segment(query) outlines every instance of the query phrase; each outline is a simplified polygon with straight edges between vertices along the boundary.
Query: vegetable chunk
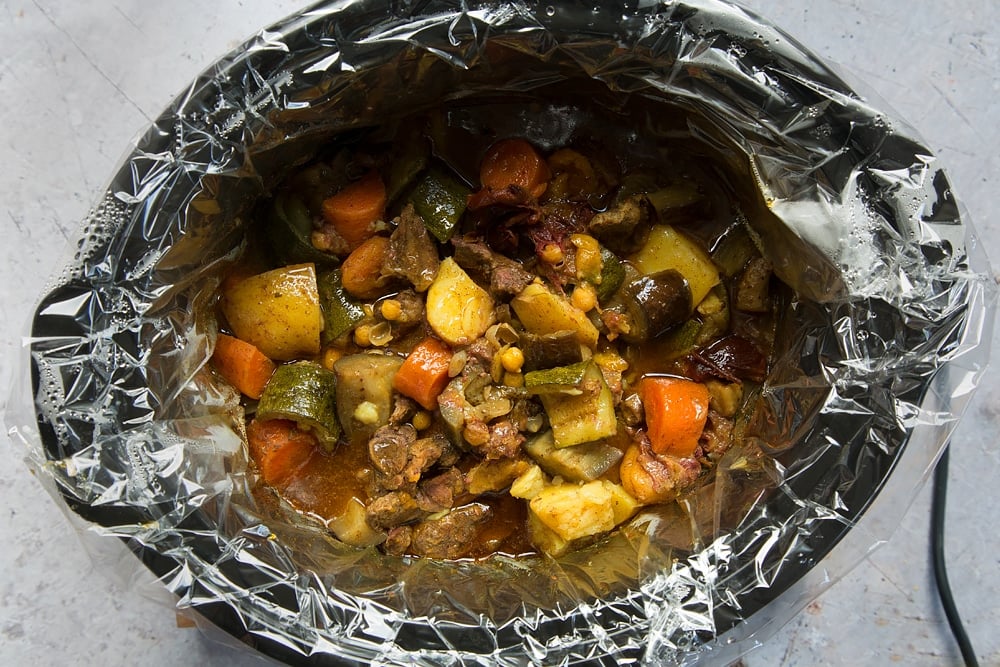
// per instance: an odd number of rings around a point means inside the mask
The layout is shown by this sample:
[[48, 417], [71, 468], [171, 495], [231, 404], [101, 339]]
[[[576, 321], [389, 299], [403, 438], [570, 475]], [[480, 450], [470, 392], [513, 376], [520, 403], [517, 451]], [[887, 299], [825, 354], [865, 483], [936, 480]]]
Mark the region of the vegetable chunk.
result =
[[657, 225], [651, 229], [647, 241], [631, 260], [643, 275], [649, 275], [672, 269], [681, 274], [687, 281], [690, 289], [692, 306], [697, 305], [720, 280], [719, 271], [707, 253], [694, 241], [669, 226]]
[[494, 302], [488, 293], [476, 284], [450, 256], [442, 262], [437, 276], [428, 290], [426, 310], [428, 323], [434, 332], [443, 340], [451, 345], [466, 345], [483, 335], [494, 320]]
[[228, 335], [219, 333], [211, 361], [218, 372], [242, 393], [253, 399], [259, 399], [266, 384], [275, 370], [276, 365], [257, 348], [251, 344]]
[[437, 398], [449, 381], [448, 371], [452, 356], [451, 352], [445, 345], [433, 338], [426, 338], [415, 346], [394, 376], [393, 385], [397, 391], [415, 400], [427, 410], [434, 410], [437, 406]]
[[696, 449], [707, 419], [710, 396], [707, 387], [703, 384], [680, 378], [666, 377], [645, 377], [640, 383], [640, 391], [643, 401], [650, 442], [654, 452], [679, 457], [691, 457]]
[[621, 486], [605, 480], [598, 480], [581, 485], [573, 484], [562, 484], [545, 487], [531, 499], [529, 506], [532, 513], [547, 527], [564, 540], [571, 541], [609, 531], [632, 516], [639, 504]]
[[511, 302], [512, 307], [527, 330], [535, 334], [552, 334], [566, 330], [573, 331], [579, 343], [591, 349], [595, 348], [600, 334], [584, 312], [574, 306], [566, 299], [550, 291], [543, 284], [533, 283], [523, 289]]
[[316, 273], [314, 264], [302, 264], [284, 267], [253, 276], [229, 286], [223, 294], [222, 309], [236, 337], [255, 346], [268, 358], [283, 361], [319, 354], [320, 338], [323, 322], [319, 301]]

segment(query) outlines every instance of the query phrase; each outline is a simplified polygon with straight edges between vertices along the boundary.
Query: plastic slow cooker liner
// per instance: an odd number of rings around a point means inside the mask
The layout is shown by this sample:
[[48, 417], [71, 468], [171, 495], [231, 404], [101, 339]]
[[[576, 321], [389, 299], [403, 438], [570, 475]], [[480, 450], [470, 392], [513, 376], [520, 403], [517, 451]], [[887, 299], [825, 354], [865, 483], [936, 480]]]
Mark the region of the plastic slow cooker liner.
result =
[[[868, 547], [887, 537], [888, 526], [853, 528], [892, 474], [905, 507], [954, 428], [986, 363], [994, 294], [986, 265], [938, 162], [907, 126], [868, 104], [817, 58], [760, 18], [726, 3], [698, 0], [617, 10], [507, 3], [322, 3], [260, 33], [197, 79], [137, 142], [84, 226], [72, 260], [43, 296], [32, 323], [30, 357], [33, 405], [11, 404], [6, 416], [42, 480], [98, 535], [119, 537], [179, 601], [251, 646], [287, 662], [406, 664], [569, 664], [590, 659], [690, 663], [763, 638], [824, 587], [806, 576], [820, 568], [827, 583], [853, 564], [822, 559], [848, 531], [863, 532]], [[683, 112], [686, 133], [718, 151], [749, 185], [745, 215], [780, 277], [796, 292], [781, 326], [773, 366], [751, 419], [750, 431], [771, 459], [751, 465], [727, 456], [706, 489], [670, 511], [640, 514], [620, 535], [566, 557], [450, 562], [392, 557], [348, 547], [259, 493], [242, 444], [239, 399], [205, 367], [215, 337], [211, 301], [222, 270], [240, 254], [256, 200], [325, 142], [422, 108], [484, 100], [525, 103], [524, 133], [550, 147], [586, 116], [644, 120], [633, 144], [654, 144], [678, 128], [656, 122]]]

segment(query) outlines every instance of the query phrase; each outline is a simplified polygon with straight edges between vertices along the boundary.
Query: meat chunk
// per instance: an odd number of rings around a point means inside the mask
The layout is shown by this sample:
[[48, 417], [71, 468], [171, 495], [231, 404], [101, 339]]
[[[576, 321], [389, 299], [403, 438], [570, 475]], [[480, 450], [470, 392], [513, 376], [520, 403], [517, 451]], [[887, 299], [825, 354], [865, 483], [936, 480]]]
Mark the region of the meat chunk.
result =
[[615, 252], [630, 252], [638, 248], [644, 240], [641, 236], [643, 231], [648, 231], [650, 217], [656, 212], [645, 195], [633, 195], [619, 202], [608, 210], [597, 214], [589, 221], [588, 226], [590, 233]]
[[417, 496], [418, 505], [423, 509], [429, 512], [438, 512], [452, 508], [455, 504], [455, 500], [465, 492], [466, 488], [464, 477], [461, 471], [456, 468], [451, 468], [443, 473], [421, 482]]
[[434, 242], [430, 237], [422, 218], [416, 212], [412, 204], [408, 204], [403, 210], [397, 221], [397, 226], [390, 237], [386, 260], [382, 272], [386, 276], [403, 278], [411, 283], [418, 292], [426, 291], [432, 283], [440, 265], [440, 259]]
[[710, 467], [722, 457], [732, 444], [733, 421], [710, 409], [706, 427], [699, 441], [699, 450], [695, 453], [698, 459], [705, 467]]
[[412, 289], [405, 289], [374, 303], [373, 313], [378, 324], [389, 324], [393, 339], [400, 340], [408, 333], [422, 326], [425, 322], [425, 302], [424, 297], [418, 294]]
[[454, 260], [477, 281], [489, 286], [489, 291], [494, 298], [503, 301], [516, 295], [533, 280], [533, 276], [516, 261], [492, 251], [484, 241], [473, 238], [459, 237], [452, 240], [455, 250]]
[[480, 525], [491, 517], [492, 512], [488, 506], [478, 503], [473, 503], [455, 509], [440, 519], [424, 521], [413, 527], [410, 550], [412, 554], [433, 558], [454, 559], [466, 555], [472, 547]]
[[393, 397], [393, 405], [389, 420], [389, 425], [400, 425], [411, 421], [413, 417], [420, 409], [418, 404], [412, 399], [396, 392]]
[[762, 257], [756, 257], [749, 262], [741, 274], [735, 286], [735, 307], [743, 312], [764, 313], [769, 311], [771, 307], [769, 285], [773, 269], [772, 263]]
[[377, 430], [369, 442], [369, 456], [377, 471], [371, 480], [369, 494], [374, 497], [380, 495], [386, 490], [393, 491], [401, 490], [414, 491], [421, 475], [434, 465], [450, 446], [443, 434], [417, 439], [415, 430], [409, 423], [400, 425], [388, 425]]
[[410, 546], [412, 539], [412, 526], [403, 525], [390, 529], [386, 540], [383, 544], [383, 548], [387, 554], [392, 555], [400, 556], [406, 553]]
[[366, 505], [366, 520], [373, 529], [382, 531], [426, 517], [429, 513], [419, 507], [416, 499], [411, 493], [396, 491], [373, 499]]
[[512, 419], [501, 419], [489, 425], [489, 437], [486, 443], [480, 448], [480, 452], [488, 459], [495, 459], [510, 458], [517, 455], [525, 439], [519, 430], [517, 425]]
[[368, 442], [369, 456], [372, 462], [379, 471], [387, 475], [397, 475], [403, 471], [409, 459], [409, 447], [416, 440], [417, 434], [415, 429], [409, 424], [402, 424], [398, 425], [389, 425], [379, 428]]

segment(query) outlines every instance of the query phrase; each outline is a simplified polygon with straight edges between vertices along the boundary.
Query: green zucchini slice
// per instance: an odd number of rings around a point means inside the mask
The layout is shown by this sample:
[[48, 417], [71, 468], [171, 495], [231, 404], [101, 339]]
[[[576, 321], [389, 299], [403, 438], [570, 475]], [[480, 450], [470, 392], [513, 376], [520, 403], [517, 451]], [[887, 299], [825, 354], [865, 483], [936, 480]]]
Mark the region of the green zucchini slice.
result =
[[279, 366], [267, 384], [257, 406], [256, 419], [286, 419], [295, 421], [300, 427], [311, 432], [325, 449], [332, 451], [340, 436], [341, 430], [336, 411], [336, 377], [334, 373], [313, 362], [303, 361]]

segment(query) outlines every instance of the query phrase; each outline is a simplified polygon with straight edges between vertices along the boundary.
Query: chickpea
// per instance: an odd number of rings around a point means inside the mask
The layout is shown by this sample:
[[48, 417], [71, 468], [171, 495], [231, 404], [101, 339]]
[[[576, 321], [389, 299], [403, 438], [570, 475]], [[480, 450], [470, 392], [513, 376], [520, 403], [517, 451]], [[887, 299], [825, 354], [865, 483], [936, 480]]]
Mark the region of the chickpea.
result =
[[596, 294], [592, 287], [586, 283], [580, 283], [574, 290], [571, 296], [571, 303], [577, 308], [586, 313], [593, 309], [597, 304], [597, 299]]
[[394, 321], [398, 320], [402, 312], [401, 305], [398, 300], [392, 299], [387, 299], [381, 302], [381, 314], [384, 319], [388, 321]]
[[553, 243], [549, 243], [542, 248], [539, 255], [542, 260], [549, 264], [557, 264], [564, 260], [564, 253], [562, 249], [559, 245]]
[[430, 413], [422, 410], [415, 414], [412, 420], [413, 427], [418, 431], [422, 431], [430, 427], [432, 420]]
[[363, 324], [357, 327], [354, 332], [354, 342], [360, 347], [368, 347], [371, 343], [370, 339], [371, 325]]
[[321, 364], [328, 370], [333, 370], [334, 364], [345, 354], [342, 350], [332, 347], [327, 347], [323, 352]]
[[510, 373], [519, 373], [524, 363], [524, 355], [520, 348], [511, 346], [505, 349], [501, 354], [501, 362], [504, 369]]

